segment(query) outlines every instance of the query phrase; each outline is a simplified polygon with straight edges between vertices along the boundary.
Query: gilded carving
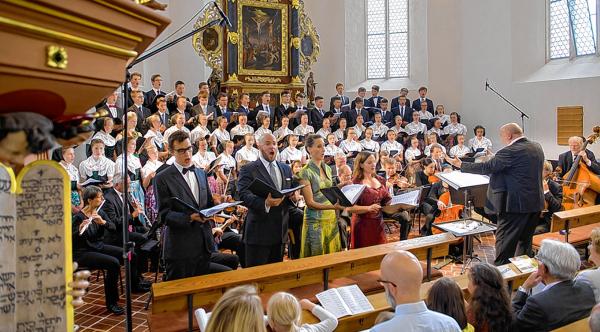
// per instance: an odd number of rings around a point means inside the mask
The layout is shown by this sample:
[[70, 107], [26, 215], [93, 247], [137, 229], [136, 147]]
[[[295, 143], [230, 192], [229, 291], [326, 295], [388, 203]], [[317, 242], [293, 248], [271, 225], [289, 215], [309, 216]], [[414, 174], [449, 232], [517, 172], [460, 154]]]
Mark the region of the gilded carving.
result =
[[244, 81], [248, 82], [257, 83], [280, 83], [282, 82], [281, 78], [271, 77], [270, 77], [249, 76], [244, 78]]
[[300, 75], [302, 79], [310, 70], [312, 64], [316, 62], [319, 55], [320, 49], [319, 36], [310, 18], [305, 11], [304, 6], [304, 2], [300, 1], [299, 15], [300, 23]]
[[68, 55], [66, 49], [62, 47], [54, 45], [48, 45], [47, 48], [47, 58], [46, 65], [49, 67], [59, 69], [66, 69], [68, 62]]
[[[223, 28], [218, 26], [214, 26], [199, 32], [194, 35], [192, 39], [192, 45], [197, 53], [202, 56], [208, 65], [214, 70], [221, 71], [223, 66], [223, 58], [222, 54], [223, 46]], [[212, 5], [210, 8], [204, 11], [194, 25], [194, 29], [201, 27], [216, 19], [221, 19], [219, 14]]]
[[299, 37], [293, 37], [290, 39], [290, 43], [292, 47], [296, 49], [300, 49], [301, 41]]
[[228, 32], [228, 41], [232, 44], [238, 44], [239, 40], [239, 34], [236, 32]]

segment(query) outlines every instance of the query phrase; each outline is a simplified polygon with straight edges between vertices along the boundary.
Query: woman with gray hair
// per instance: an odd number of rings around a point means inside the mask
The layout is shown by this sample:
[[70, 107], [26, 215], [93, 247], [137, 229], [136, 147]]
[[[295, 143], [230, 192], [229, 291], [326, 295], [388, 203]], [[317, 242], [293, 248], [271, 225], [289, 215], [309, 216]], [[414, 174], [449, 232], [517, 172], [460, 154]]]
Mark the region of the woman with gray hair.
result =
[[[539, 263], [538, 270], [530, 275], [516, 293], [512, 304], [516, 320], [515, 328], [524, 331], [552, 330], [581, 319], [588, 316], [595, 303], [594, 292], [587, 281], [580, 280], [573, 280], [580, 266], [579, 254], [572, 245], [553, 240], [542, 240], [540, 249], [536, 257]], [[541, 283], [545, 285], [541, 291], [532, 295], [531, 290]]]
[[[580, 279], [588, 281], [590, 283], [595, 295], [596, 303], [600, 303], [600, 268], [595, 268], [597, 269], [592, 269], [583, 271], [578, 275], [576, 279], [578, 280]], [[589, 261], [593, 262], [596, 267], [600, 267], [600, 228], [595, 228], [597, 229], [592, 230], [590, 237], [590, 242], [588, 246], [589, 257]]]

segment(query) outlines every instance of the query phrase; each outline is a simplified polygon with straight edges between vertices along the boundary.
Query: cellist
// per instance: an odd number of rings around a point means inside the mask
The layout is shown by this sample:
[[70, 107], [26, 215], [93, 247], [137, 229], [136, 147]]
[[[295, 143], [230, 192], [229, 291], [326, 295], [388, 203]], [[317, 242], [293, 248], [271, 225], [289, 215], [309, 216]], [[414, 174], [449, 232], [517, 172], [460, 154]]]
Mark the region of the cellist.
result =
[[[438, 181], [432, 184], [428, 197], [425, 200], [422, 205], [422, 210], [426, 217], [426, 220], [420, 231], [422, 236], [432, 235], [432, 226], [433, 222], [440, 212], [448, 207], [451, 203], [449, 199], [449, 195], [445, 195], [445, 199], [441, 199], [442, 195], [449, 192], [448, 185], [442, 181]], [[443, 168], [443, 172], [452, 172], [452, 166], [447, 164]]]
[[600, 163], [597, 162], [593, 152], [588, 149], [582, 150], [584, 141], [583, 137], [577, 136], [571, 136], [568, 141], [569, 147], [569, 151], [563, 153], [559, 155], [558, 166], [561, 170], [560, 177], [564, 177], [565, 174], [568, 173], [571, 168], [576, 157], [580, 155], [582, 160], [590, 170], [592, 172], [596, 174], [600, 174]]

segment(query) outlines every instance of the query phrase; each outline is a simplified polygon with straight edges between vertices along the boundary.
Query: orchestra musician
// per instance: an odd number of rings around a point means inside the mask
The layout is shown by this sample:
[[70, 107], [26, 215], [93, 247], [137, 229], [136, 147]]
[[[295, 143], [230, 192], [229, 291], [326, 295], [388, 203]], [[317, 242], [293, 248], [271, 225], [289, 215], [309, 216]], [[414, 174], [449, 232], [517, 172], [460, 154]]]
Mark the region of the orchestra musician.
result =
[[572, 166], [574, 161], [577, 156], [581, 156], [582, 161], [586, 164], [591, 171], [596, 174], [600, 174], [600, 163], [598, 163], [593, 152], [588, 149], [582, 150], [584, 143], [584, 138], [577, 136], [573, 136], [568, 139], [569, 147], [569, 151], [563, 153], [559, 155], [558, 163], [558, 167], [560, 167], [560, 178], [564, 177], [564, 175], [568, 173]]
[[535, 230], [535, 234], [537, 234], [549, 232], [551, 219], [554, 212], [558, 212], [562, 209], [563, 191], [562, 186], [553, 179], [557, 175], [552, 170], [552, 165], [549, 161], [545, 161], [543, 168], [543, 183], [544, 197], [546, 209], [542, 213], [539, 219], [539, 222]]
[[[412, 186], [405, 177], [400, 175], [397, 171], [396, 161], [392, 158], [386, 158], [382, 160], [385, 173], [386, 186], [391, 196], [399, 194], [404, 190]], [[389, 213], [383, 212], [384, 217], [393, 219], [400, 224], [400, 240], [406, 240], [410, 231], [410, 217], [407, 211], [402, 211], [390, 215]]]

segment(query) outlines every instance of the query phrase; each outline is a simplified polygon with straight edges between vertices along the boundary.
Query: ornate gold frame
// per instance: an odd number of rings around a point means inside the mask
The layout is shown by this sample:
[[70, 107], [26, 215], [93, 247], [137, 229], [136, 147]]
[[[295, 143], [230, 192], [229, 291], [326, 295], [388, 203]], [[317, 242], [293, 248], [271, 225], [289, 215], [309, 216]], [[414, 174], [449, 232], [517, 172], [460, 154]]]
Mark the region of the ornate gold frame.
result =
[[[223, 65], [223, 56], [222, 52], [223, 48], [223, 29], [218, 26], [214, 26], [208, 29], [213, 29], [217, 34], [217, 47], [213, 50], [209, 50], [204, 47], [203, 38], [203, 31], [195, 34], [192, 39], [192, 46], [197, 53], [204, 58], [204, 59], [210, 68], [222, 71]], [[220, 19], [219, 13], [215, 10], [206, 10], [200, 18], [194, 23], [194, 29], [198, 28], [207, 24], [215, 19]]]
[[249, 75], [272, 76], [289, 76], [289, 50], [288, 41], [289, 27], [288, 10], [289, 6], [286, 4], [275, 3], [253, 0], [238, 0], [237, 3], [238, 23], [239, 45], [244, 45], [242, 26], [243, 19], [242, 14], [242, 6], [248, 6], [270, 8], [281, 10], [281, 30], [282, 34], [281, 38], [281, 56], [282, 68], [280, 71], [264, 70], [248, 70], [243, 68], [243, 48], [238, 47], [238, 75]]
[[[319, 36], [314, 25], [313, 25], [312, 21], [305, 11], [304, 5], [304, 1], [300, 1], [299, 4], [300, 35], [299, 37], [300, 45], [299, 49], [300, 51], [300, 69], [299, 69], [301, 78], [304, 79], [305, 75], [309, 72], [312, 65], [316, 62], [320, 52], [320, 47]], [[313, 46], [313, 52], [309, 55], [305, 55], [302, 51], [301, 45], [302, 41], [306, 37], [311, 38]]]

